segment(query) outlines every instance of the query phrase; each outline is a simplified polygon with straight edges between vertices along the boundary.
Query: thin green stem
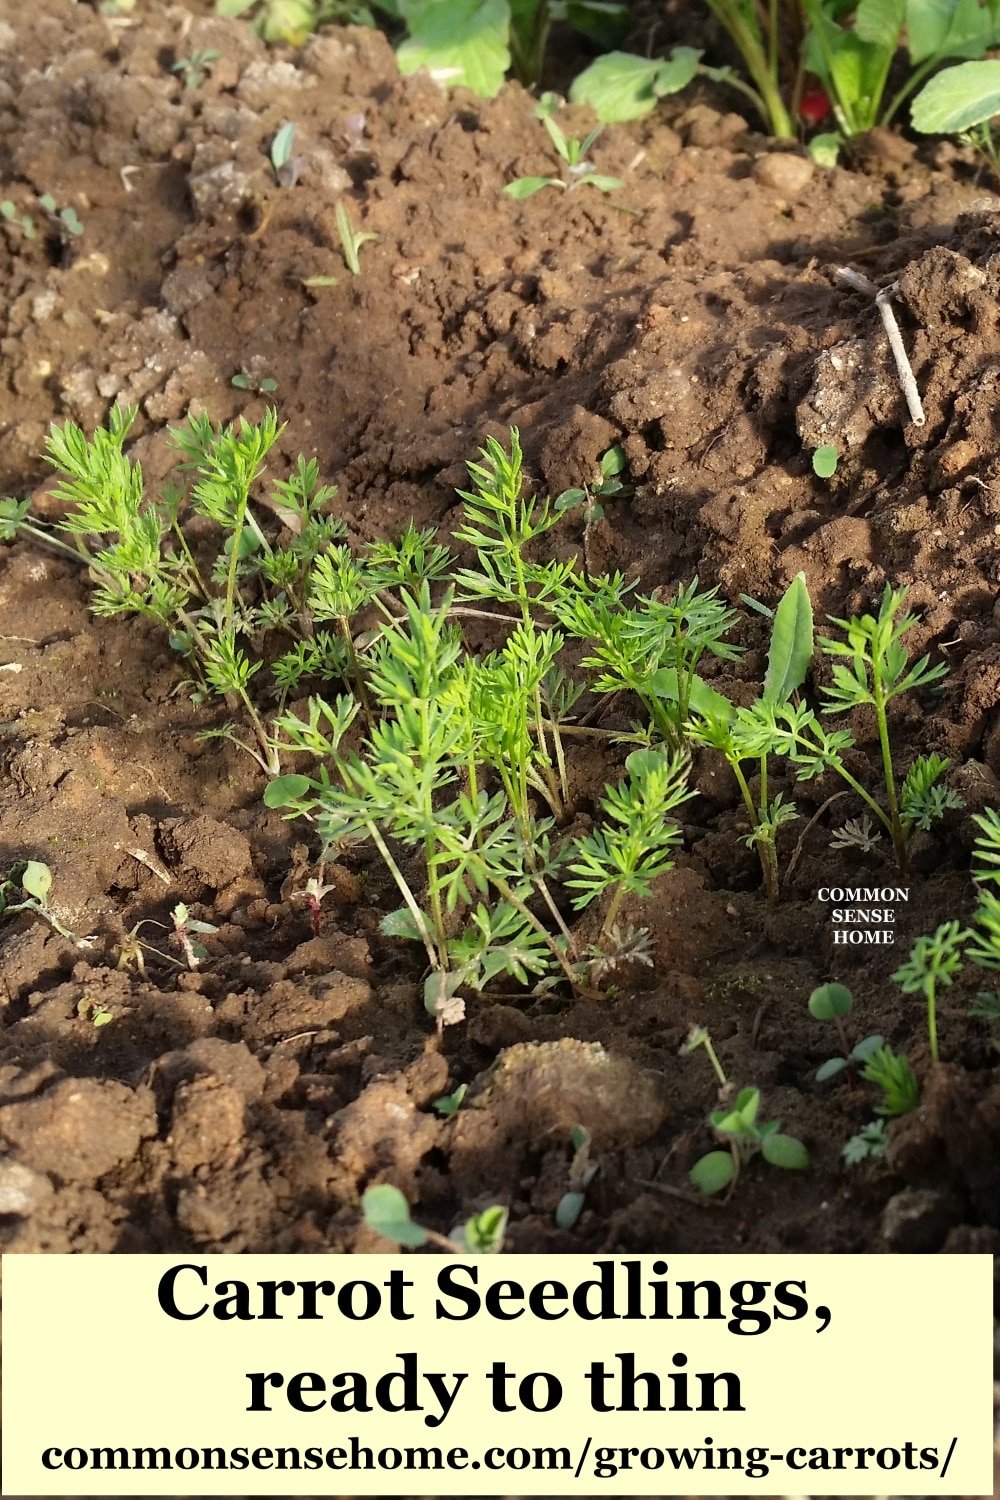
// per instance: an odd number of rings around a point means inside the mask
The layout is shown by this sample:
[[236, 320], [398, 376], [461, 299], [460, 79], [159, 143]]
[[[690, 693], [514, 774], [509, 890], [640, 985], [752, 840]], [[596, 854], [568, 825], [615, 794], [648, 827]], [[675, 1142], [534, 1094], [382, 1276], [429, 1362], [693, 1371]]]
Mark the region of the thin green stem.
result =
[[376, 825], [372, 822], [366, 822], [365, 827], [395, 882], [412, 917], [423, 942], [431, 968], [440, 971], [444, 965], [435, 948], [431, 933], [427, 925], [425, 917], [400, 869], [391, 854]]
[[931, 975], [927, 981], [926, 993], [929, 1043], [932, 1061], [936, 1066], [939, 1061], [936, 1009], [936, 988], [934, 979]]
[[887, 704], [880, 672], [875, 664], [872, 673], [872, 686], [877, 722], [889, 814], [889, 827], [898, 864], [901, 872], [907, 869], [907, 856], [906, 839], [900, 818], [887, 721]]

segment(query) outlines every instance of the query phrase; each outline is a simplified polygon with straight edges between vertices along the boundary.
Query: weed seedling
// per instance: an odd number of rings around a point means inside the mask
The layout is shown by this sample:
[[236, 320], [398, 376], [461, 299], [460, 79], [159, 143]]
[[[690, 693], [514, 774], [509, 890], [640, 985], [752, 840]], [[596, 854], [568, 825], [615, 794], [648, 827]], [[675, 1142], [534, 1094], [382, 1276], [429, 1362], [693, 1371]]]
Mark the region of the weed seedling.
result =
[[30, 860], [14, 865], [0, 882], [0, 919], [25, 911], [30, 911], [42, 917], [60, 935], [80, 946], [89, 946], [90, 939], [80, 940], [61, 923], [52, 911], [48, 903], [48, 898], [52, 887], [53, 879], [50, 867], [40, 861]]
[[[760, 725], [790, 706], [809, 670], [813, 653], [813, 615], [805, 578], [801, 572], [790, 584], [773, 615], [767, 672], [761, 697], [752, 710], [735, 710], [727, 700], [702, 683], [700, 692], [689, 696], [691, 715], [683, 727], [690, 738], [722, 753], [734, 774], [751, 826], [745, 842], [757, 851], [768, 901], [775, 902], [779, 888], [777, 837], [780, 828], [798, 816], [794, 807], [779, 794], [772, 798], [769, 793], [769, 759], [773, 744], [769, 736], [760, 734]], [[757, 762], [758, 792], [754, 797], [742, 766], [751, 759]]]
[[303, 162], [303, 158], [294, 156], [295, 124], [287, 121], [275, 134], [270, 147], [270, 158], [278, 186], [282, 188], [294, 187], [301, 173]]
[[593, 164], [587, 160], [588, 153], [602, 132], [604, 126], [598, 125], [581, 140], [567, 137], [548, 112], [542, 112], [540, 117], [562, 166], [562, 174], [557, 176], [524, 177], [514, 180], [503, 189], [504, 194], [515, 199], [526, 199], [547, 186], [567, 191], [588, 185], [605, 194], [610, 193], [622, 186], [622, 180], [616, 177], [599, 174]]
[[574, 1152], [569, 1169], [569, 1187], [557, 1206], [555, 1213], [555, 1223], [560, 1229], [569, 1230], [575, 1226], [585, 1206], [587, 1188], [598, 1173], [599, 1165], [590, 1161], [591, 1136], [583, 1126], [576, 1126], [571, 1135], [571, 1144]]
[[84, 229], [75, 209], [71, 207], [59, 208], [53, 196], [49, 194], [41, 194], [38, 199], [38, 203], [60, 235], [76, 237], [82, 236]]
[[178, 902], [171, 913], [173, 925], [173, 940], [183, 953], [188, 970], [196, 970], [208, 955], [207, 949], [195, 940], [197, 935], [210, 935], [217, 932], [218, 928], [212, 924], [192, 918], [186, 905]]
[[841, 1019], [852, 1011], [853, 999], [850, 989], [838, 983], [828, 983], [813, 990], [808, 1001], [809, 1012], [818, 1020], [831, 1020], [835, 1023], [843, 1050], [842, 1055], [828, 1059], [817, 1071], [816, 1077], [819, 1082], [827, 1081], [847, 1069], [852, 1085], [856, 1076], [856, 1065], [865, 1063], [884, 1043], [884, 1038], [878, 1035], [870, 1035], [852, 1047]]
[[341, 199], [335, 204], [335, 220], [345, 266], [353, 276], [359, 276], [361, 272], [359, 257], [360, 248], [366, 243], [377, 240], [378, 236], [374, 233], [357, 231], [353, 228], [346, 206]]
[[433, 1101], [433, 1107], [436, 1113], [443, 1118], [450, 1118], [458, 1113], [465, 1099], [469, 1085], [461, 1084], [452, 1093], [441, 1096]]
[[862, 1078], [876, 1086], [881, 1092], [881, 1099], [876, 1108], [878, 1114], [887, 1117], [900, 1117], [913, 1111], [919, 1103], [920, 1093], [919, 1083], [912, 1070], [905, 1054], [895, 1054], [888, 1045], [883, 1045], [869, 1057], [862, 1070]]
[[186, 89], [196, 89], [204, 83], [211, 72], [211, 65], [221, 54], [218, 49], [202, 49], [178, 59], [171, 67], [171, 71], [180, 76]]
[[928, 1036], [932, 1061], [936, 1064], [939, 1060], [936, 1007], [940, 989], [951, 985], [962, 966], [964, 945], [976, 934], [962, 927], [956, 919], [939, 926], [932, 936], [922, 935], [915, 942], [906, 963], [893, 973], [892, 977], [905, 994], [923, 994], [926, 1003]]
[[948, 809], [963, 805], [956, 792], [939, 784], [949, 762], [935, 755], [918, 757], [912, 764], [900, 789], [897, 785], [889, 735], [887, 711], [892, 700], [906, 692], [929, 686], [946, 676], [946, 665], [931, 666], [927, 655], [911, 665], [901, 638], [917, 623], [916, 615], [900, 615], [906, 590], [895, 590], [886, 584], [878, 616], [867, 615], [832, 621], [844, 632], [845, 640], [821, 639], [823, 652], [834, 659], [832, 686], [825, 690], [827, 712], [841, 714], [866, 704], [874, 708], [882, 759], [888, 814], [866, 797], [867, 802], [890, 834], [900, 870], [907, 868], [907, 841], [914, 828], [927, 829]]
[[680, 1050], [682, 1055], [689, 1054], [702, 1047], [705, 1051], [719, 1085], [720, 1098], [726, 1097], [731, 1091], [731, 1086], [712, 1043], [709, 1031], [705, 1027], [693, 1026]]
[[836, 472], [839, 461], [839, 452], [834, 444], [824, 444], [815, 450], [812, 456], [812, 468], [817, 477], [824, 479], [830, 479]]
[[866, 1160], [880, 1159], [886, 1155], [889, 1141], [885, 1119], [881, 1118], [867, 1124], [854, 1136], [848, 1140], [842, 1149], [842, 1158], [848, 1166], [858, 1165]]
[[37, 231], [34, 219], [30, 214], [20, 212], [12, 200], [0, 200], [0, 219], [13, 229], [17, 229], [25, 240], [34, 240], [37, 236]]
[[736, 1183], [742, 1169], [758, 1153], [771, 1165], [786, 1170], [806, 1170], [811, 1162], [804, 1145], [795, 1138], [780, 1133], [780, 1121], [758, 1123], [760, 1092], [754, 1086], [742, 1089], [730, 1104], [712, 1112], [708, 1119], [713, 1131], [728, 1149], [710, 1152], [698, 1160], [689, 1172], [689, 1180], [704, 1196], [711, 1196]]
[[418, 1248], [430, 1243], [452, 1254], [498, 1253], [502, 1249], [509, 1210], [500, 1206], [493, 1206], [456, 1227], [447, 1237], [413, 1223], [405, 1196], [396, 1188], [385, 1183], [366, 1190], [362, 1198], [362, 1211], [365, 1224], [379, 1235], [405, 1248]]
[[277, 390], [277, 380], [272, 377], [266, 377], [258, 378], [249, 374], [245, 370], [238, 373], [232, 377], [230, 383], [233, 388], [261, 394], [269, 394]]

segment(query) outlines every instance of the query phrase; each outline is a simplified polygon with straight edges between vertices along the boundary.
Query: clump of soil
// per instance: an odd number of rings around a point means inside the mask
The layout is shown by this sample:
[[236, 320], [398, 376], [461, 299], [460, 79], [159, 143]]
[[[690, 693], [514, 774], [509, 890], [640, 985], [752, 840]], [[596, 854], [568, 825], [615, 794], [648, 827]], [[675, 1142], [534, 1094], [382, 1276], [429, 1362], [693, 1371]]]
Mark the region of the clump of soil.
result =
[[[945, 1066], [929, 1068], [921, 1008], [889, 979], [915, 936], [970, 910], [971, 811], [1000, 802], [998, 563], [1000, 524], [1000, 198], [953, 152], [940, 171], [901, 138], [873, 135], [850, 167], [827, 172], [763, 139], [716, 94], [694, 95], [599, 140], [596, 165], [626, 180], [618, 194], [543, 194], [516, 204], [500, 194], [512, 177], [545, 169], [548, 147], [530, 98], [514, 84], [490, 102], [398, 74], [387, 41], [374, 31], [326, 29], [299, 53], [267, 51], [246, 25], [171, 8], [117, 22], [66, 0], [48, 0], [0, 25], [0, 147], [5, 193], [26, 210], [41, 192], [78, 211], [82, 237], [0, 235], [3, 488], [56, 515], [40, 454], [52, 419], [99, 425], [115, 400], [139, 406], [133, 451], [154, 484], [172, 464], [168, 427], [194, 408], [222, 421], [263, 408], [232, 376], [273, 380], [285, 428], [274, 469], [315, 452], [354, 542], [454, 518], [455, 488], [484, 437], [519, 427], [534, 483], [552, 492], [592, 482], [603, 451], [621, 443], [635, 495], [608, 502], [586, 535], [587, 565], [667, 588], [694, 577], [769, 602], [802, 570], [820, 615], [867, 610], [890, 580], [923, 615], [911, 645], [942, 654], [951, 671], [940, 697], [898, 705], [891, 727], [904, 764], [921, 750], [946, 754], [968, 805], [920, 842], [893, 949], [836, 949], [818, 887], [884, 883], [878, 857], [829, 851], [832, 811], [808, 830], [780, 907], [768, 913], [729, 776], [700, 763], [678, 866], [631, 917], [649, 925], [655, 961], [604, 1000], [486, 998], [436, 1048], [421, 1004], [419, 958], [377, 930], [389, 893], [364, 848], [345, 858], [318, 934], [298, 893], [289, 826], [262, 805], [263, 776], [232, 746], [196, 738], [210, 720], [178, 691], [177, 659], [151, 627], [89, 616], [86, 579], [70, 564], [22, 543], [1, 553], [0, 862], [42, 858], [53, 868], [55, 912], [85, 949], [26, 914], [4, 923], [0, 1052], [0, 1236], [21, 1250], [370, 1250], [377, 1241], [359, 1222], [359, 1196], [372, 1181], [396, 1182], [421, 1220], [443, 1229], [492, 1201], [510, 1204], [512, 1250], [995, 1250], [1000, 1226], [1000, 1088], [995, 1031], [968, 1016], [969, 982], [948, 993], [941, 1020]], [[812, 987], [834, 976], [854, 987], [859, 1024], [909, 1052], [926, 1085], [920, 1111], [896, 1128], [887, 1160], [848, 1170], [840, 1147], [872, 1114], [861, 1091], [814, 1082], [831, 1043], [804, 1003]], [[694, 1201], [684, 1174], [706, 1147], [714, 1086], [702, 1059], [677, 1056], [692, 1022], [707, 1023], [730, 1078], [762, 1088], [767, 1113], [810, 1147], [809, 1174], [750, 1169], [726, 1206]], [[909, 423], [873, 304], [835, 282], [842, 263], [899, 283], [897, 310], [928, 416], [923, 428]], [[178, 900], [215, 928], [203, 967], [188, 972], [151, 926], [143, 973], [127, 935], [142, 921], [165, 923]], [[555, 1227], [577, 1123], [590, 1129], [599, 1171], [573, 1230]], [[766, 625], [751, 613], [722, 686], [746, 702], [763, 676]], [[338, 199], [367, 233], [357, 278], [343, 267], [334, 218]], [[296, 185], [279, 188], [266, 151], [284, 122], [296, 124]], [[203, 85], [185, 89], [170, 62], [205, 48], [220, 53]], [[586, 754], [570, 767], [586, 799], [617, 769]], [[829, 788], [808, 785], [782, 854], [785, 862]], [[858, 718], [859, 774], [875, 777], [874, 726]], [[809, 456], [820, 442], [838, 445], [836, 477], [818, 481]], [[469, 1100], [448, 1120], [431, 1106], [462, 1082]]]

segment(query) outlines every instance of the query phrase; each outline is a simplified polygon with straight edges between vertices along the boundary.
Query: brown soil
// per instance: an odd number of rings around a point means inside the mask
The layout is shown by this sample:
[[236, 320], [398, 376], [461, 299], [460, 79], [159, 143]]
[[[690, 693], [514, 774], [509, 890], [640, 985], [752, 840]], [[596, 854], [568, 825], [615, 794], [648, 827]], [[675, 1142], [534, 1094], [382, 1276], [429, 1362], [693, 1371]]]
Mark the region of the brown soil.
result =
[[[94, 621], [80, 571], [24, 543], [0, 555], [2, 615], [0, 865], [32, 856], [52, 865], [55, 906], [68, 927], [95, 939], [83, 953], [27, 914], [4, 924], [0, 1069], [0, 1238], [16, 1251], [372, 1250], [379, 1242], [359, 1224], [359, 1194], [375, 1180], [397, 1183], [423, 1221], [441, 1230], [492, 1201], [511, 1205], [511, 1250], [994, 1250], [1000, 1233], [1000, 1080], [995, 1031], [967, 1017], [971, 980], [944, 999], [942, 1067], [929, 1068], [921, 1007], [888, 980], [915, 936], [970, 910], [971, 810], [1000, 802], [1000, 630], [996, 613], [1000, 519], [1000, 199], [950, 147], [924, 158], [902, 139], [875, 133], [846, 168], [819, 172], [772, 148], [716, 94], [692, 95], [647, 121], [605, 132], [595, 157], [628, 184], [610, 199], [584, 191], [511, 203], [500, 188], [547, 163], [531, 99], [514, 84], [490, 103], [399, 75], [382, 36], [329, 29], [296, 55], [264, 50], [245, 25], [148, 4], [137, 21], [110, 20], [68, 0], [45, 0], [0, 22], [0, 176], [5, 197], [50, 192], [84, 221], [82, 239], [0, 231], [0, 486], [54, 512], [39, 454], [52, 418], [100, 424], [115, 398], [140, 405], [135, 450], [152, 482], [171, 464], [166, 426], [200, 404], [217, 420], [261, 409], [231, 376], [273, 377], [286, 427], [276, 468], [315, 451], [355, 540], [397, 532], [410, 516], [450, 527], [464, 464], [486, 436], [519, 426], [533, 479], [552, 492], [591, 481], [600, 453], [621, 441], [636, 490], [589, 529], [588, 563], [669, 587], [694, 576], [769, 602], [803, 569], [820, 613], [867, 609], [890, 579], [924, 615], [913, 644], [941, 653], [951, 670], [943, 693], [901, 709], [892, 728], [904, 762], [920, 749], [947, 754], [968, 806], [920, 841], [895, 948], [835, 951], [819, 885], [883, 884], [889, 870], [873, 857], [830, 853], [830, 829], [859, 810], [835, 803], [807, 834], [781, 906], [768, 914], [731, 782], [705, 762], [686, 817], [684, 852], [644, 910], [657, 961], [602, 1002], [495, 996], [433, 1046], [411, 950], [378, 935], [385, 882], [363, 849], [346, 859], [318, 937], [294, 892], [295, 832], [261, 805], [263, 778], [239, 751], [195, 739], [208, 720], [185, 700], [167, 643], [140, 623]], [[811, 987], [834, 976], [855, 987], [858, 1025], [907, 1050], [926, 1084], [921, 1110], [894, 1129], [889, 1161], [848, 1171], [839, 1149], [873, 1111], [862, 1091], [814, 1082], [830, 1038], [805, 1010]], [[692, 1202], [685, 1171], [707, 1147], [712, 1083], [703, 1057], [677, 1057], [691, 1023], [707, 1023], [731, 1078], [761, 1087], [767, 1112], [809, 1145], [815, 1167], [800, 1176], [753, 1167], [729, 1204]], [[179, 899], [220, 929], [196, 975], [148, 954], [146, 976], [117, 965], [124, 935], [142, 919], [164, 920]], [[900, 280], [898, 306], [928, 418], [909, 424], [871, 303], [833, 282], [841, 263]], [[577, 1123], [590, 1128], [600, 1170], [572, 1232], [554, 1225]], [[766, 627], [751, 611], [726, 687], [746, 700], [762, 677]], [[303, 167], [296, 187], [276, 189], [265, 148], [282, 121], [294, 120]], [[353, 279], [340, 262], [332, 205], [344, 194], [356, 225], [375, 234]], [[222, 53], [202, 88], [184, 89], [170, 62], [207, 47]], [[620, 764], [575, 759], [582, 811]], [[795, 792], [806, 817], [786, 832], [785, 859], [832, 788], [818, 782]], [[809, 450], [833, 438], [845, 454], [832, 482], [813, 478]], [[470, 1100], [454, 1119], [438, 1119], [431, 1102], [465, 1081]], [[857, 721], [859, 775], [874, 777], [872, 724]]]

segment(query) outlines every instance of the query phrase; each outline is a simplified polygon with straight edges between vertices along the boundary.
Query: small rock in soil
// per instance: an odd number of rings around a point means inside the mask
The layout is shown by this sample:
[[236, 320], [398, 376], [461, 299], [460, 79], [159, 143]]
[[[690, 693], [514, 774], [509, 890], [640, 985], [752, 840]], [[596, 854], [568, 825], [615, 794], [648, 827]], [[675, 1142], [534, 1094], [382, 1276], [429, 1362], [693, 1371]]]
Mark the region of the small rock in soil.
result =
[[221, 890], [237, 878], [250, 872], [252, 867], [252, 854], [249, 842], [244, 835], [232, 827], [207, 816], [202, 816], [161, 827], [161, 834], [166, 852], [185, 871], [213, 890]]
[[0, 1216], [10, 1216], [25, 1217], [35, 1211], [53, 1192], [52, 1184], [47, 1176], [34, 1171], [23, 1163], [11, 1160], [0, 1163]]
[[136, 1154], [142, 1139], [157, 1135], [152, 1096], [145, 1090], [135, 1091], [116, 1081], [75, 1080], [65, 1079], [36, 1098], [6, 1105], [0, 1111], [0, 1134], [36, 1171], [45, 1172], [65, 1182], [92, 1183]]
[[666, 1115], [666, 1102], [652, 1077], [626, 1058], [610, 1056], [599, 1043], [585, 1043], [569, 1037], [556, 1042], [518, 1044], [504, 1051], [491, 1071], [473, 1086], [472, 1099], [479, 1107], [488, 1107], [497, 1119], [497, 1130], [519, 1139], [528, 1135], [537, 1139], [553, 1133], [568, 1140], [574, 1127], [583, 1125], [591, 1134], [596, 1146], [643, 1141], [656, 1132]]
[[169, 1144], [176, 1167], [183, 1172], [191, 1172], [203, 1164], [221, 1165], [232, 1164], [240, 1154], [244, 1130], [245, 1102], [241, 1093], [231, 1085], [212, 1078], [202, 1078], [180, 1084], [175, 1092]]
[[927, 1253], [939, 1250], [949, 1230], [961, 1215], [961, 1207], [956, 1198], [949, 1193], [927, 1188], [921, 1189], [910, 1188], [898, 1193], [889, 1200], [883, 1211], [880, 1232], [888, 1248], [895, 1252]]
[[757, 160], [752, 170], [753, 179], [761, 186], [791, 200], [799, 197], [813, 178], [815, 169], [811, 160], [806, 157], [786, 152], [770, 152]]
[[206, 1076], [231, 1084], [247, 1102], [256, 1102], [263, 1093], [266, 1077], [265, 1070], [244, 1042], [230, 1042], [214, 1037], [198, 1038], [185, 1047], [163, 1054], [152, 1068], [151, 1083], [161, 1104], [166, 1103], [182, 1083]]

